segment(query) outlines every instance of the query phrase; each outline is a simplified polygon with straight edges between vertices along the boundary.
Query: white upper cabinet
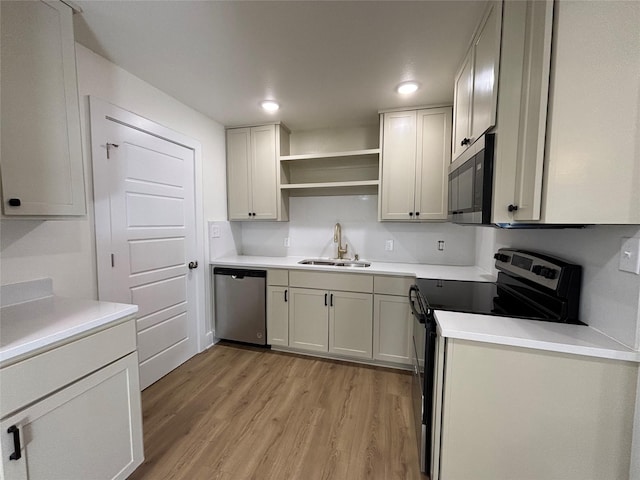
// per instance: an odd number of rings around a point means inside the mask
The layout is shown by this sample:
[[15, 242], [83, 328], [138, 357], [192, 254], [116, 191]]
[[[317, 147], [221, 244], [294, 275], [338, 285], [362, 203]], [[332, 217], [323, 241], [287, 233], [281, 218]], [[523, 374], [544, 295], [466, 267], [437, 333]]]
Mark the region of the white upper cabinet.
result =
[[544, 172], [543, 221], [550, 223], [640, 224], [640, 2], [569, 2], [559, 1], [556, 6], [546, 145], [547, 153]]
[[493, 204], [493, 221], [497, 223], [511, 223], [515, 221], [538, 221], [541, 215], [542, 177], [544, 162], [552, 35], [553, 1], [528, 1], [524, 2], [506, 2], [503, 11], [503, 23], [500, 80], [501, 87], [498, 99], [498, 129], [496, 146], [495, 173]]
[[227, 130], [227, 168], [228, 208], [229, 220], [286, 220], [286, 212], [281, 207], [281, 196], [277, 183], [278, 159], [280, 152], [281, 141], [287, 141], [288, 135], [282, 126], [272, 124], [246, 128], [233, 128]]
[[584, 224], [640, 224], [640, 159], [637, 140], [640, 136], [640, 92], [636, 81], [640, 76], [640, 38], [637, 27], [640, 23], [640, 2], [570, 2], [529, 1], [504, 3], [496, 152], [492, 221], [499, 223]]
[[451, 107], [382, 113], [381, 117], [382, 125], [382, 140], [381, 192], [379, 200], [379, 214], [380, 220], [416, 221], [443, 220], [447, 218], [447, 168], [450, 162], [451, 126]]
[[0, 171], [2, 179], [3, 215], [10, 216], [84, 215], [86, 211], [74, 41], [71, 8], [59, 1], [1, 1], [0, 5], [1, 29], [1, 146]]
[[456, 158], [467, 149], [470, 144], [471, 120], [473, 92], [473, 48], [468, 52], [458, 73], [455, 78], [454, 87], [454, 95], [453, 158]]
[[496, 124], [497, 83], [499, 66], [502, 6], [502, 2], [490, 2], [474, 37], [471, 47], [463, 61], [454, 82], [453, 156], [454, 160], [461, 154], [484, 133]]

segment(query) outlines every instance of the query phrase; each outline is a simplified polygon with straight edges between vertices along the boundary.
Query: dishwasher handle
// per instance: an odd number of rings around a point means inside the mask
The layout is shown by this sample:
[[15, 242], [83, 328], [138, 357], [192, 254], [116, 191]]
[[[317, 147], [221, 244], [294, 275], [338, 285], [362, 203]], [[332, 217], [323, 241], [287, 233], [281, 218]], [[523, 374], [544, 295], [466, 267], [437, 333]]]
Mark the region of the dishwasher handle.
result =
[[253, 270], [233, 268], [221, 267], [214, 267], [214, 275], [228, 276], [236, 280], [241, 280], [247, 277], [251, 277], [266, 278], [266, 270]]

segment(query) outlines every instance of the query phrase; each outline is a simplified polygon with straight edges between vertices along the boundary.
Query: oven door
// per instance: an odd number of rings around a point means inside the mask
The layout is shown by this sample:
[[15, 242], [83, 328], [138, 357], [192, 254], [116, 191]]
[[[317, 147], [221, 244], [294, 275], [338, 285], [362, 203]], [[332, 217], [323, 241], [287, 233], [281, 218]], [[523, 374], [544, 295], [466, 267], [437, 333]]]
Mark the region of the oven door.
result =
[[426, 324], [427, 312], [424, 311], [425, 305], [415, 284], [409, 291], [409, 299], [413, 317], [413, 349], [412, 354], [413, 368], [412, 397], [414, 421], [420, 462], [420, 468], [422, 472], [426, 472], [428, 467], [427, 462], [427, 428], [425, 420], [425, 398], [424, 367], [426, 339]]
[[425, 415], [424, 408], [424, 351], [426, 335], [425, 323], [420, 322], [420, 317], [413, 315], [413, 369], [412, 392], [412, 397], [414, 421], [420, 464], [420, 470], [426, 473], [426, 426], [424, 420]]

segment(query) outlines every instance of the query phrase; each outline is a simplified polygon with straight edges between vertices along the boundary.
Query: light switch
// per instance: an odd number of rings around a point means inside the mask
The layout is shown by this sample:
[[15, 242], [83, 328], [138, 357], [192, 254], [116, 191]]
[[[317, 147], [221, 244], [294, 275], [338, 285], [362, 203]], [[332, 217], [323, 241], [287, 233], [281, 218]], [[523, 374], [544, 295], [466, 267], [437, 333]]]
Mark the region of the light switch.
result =
[[394, 249], [394, 241], [392, 240], [386, 240], [385, 245], [385, 251], [393, 251]]
[[619, 270], [633, 273], [640, 274], [640, 237], [634, 237], [632, 238], [623, 238], [620, 253]]
[[221, 234], [220, 226], [216, 224], [212, 223], [211, 222], [209, 226], [210, 228], [210, 237], [213, 238], [218, 238], [222, 235]]

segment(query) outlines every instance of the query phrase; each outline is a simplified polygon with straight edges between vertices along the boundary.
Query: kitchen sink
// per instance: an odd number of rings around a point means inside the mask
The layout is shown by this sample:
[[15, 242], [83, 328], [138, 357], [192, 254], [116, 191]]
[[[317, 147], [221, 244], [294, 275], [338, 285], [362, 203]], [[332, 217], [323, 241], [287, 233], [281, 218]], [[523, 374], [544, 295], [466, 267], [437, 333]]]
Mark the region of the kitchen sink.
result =
[[347, 267], [358, 268], [369, 267], [372, 263], [360, 260], [334, 259], [317, 259], [305, 259], [298, 262], [299, 264], [306, 265], [313, 265], [332, 266]]

